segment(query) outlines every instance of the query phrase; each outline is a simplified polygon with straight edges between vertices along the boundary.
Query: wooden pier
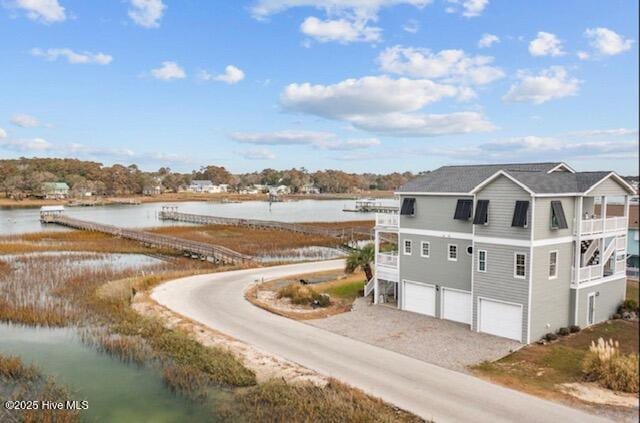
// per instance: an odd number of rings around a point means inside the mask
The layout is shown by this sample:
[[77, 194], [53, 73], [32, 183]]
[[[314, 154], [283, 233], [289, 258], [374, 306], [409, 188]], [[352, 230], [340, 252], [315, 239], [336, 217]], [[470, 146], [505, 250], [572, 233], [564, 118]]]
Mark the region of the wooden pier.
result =
[[384, 205], [382, 202], [374, 199], [357, 199], [355, 205], [354, 209], [343, 208], [343, 211], [347, 212], [378, 213], [397, 213], [399, 209], [397, 206]]
[[158, 214], [159, 219], [206, 225], [218, 225], [243, 226], [251, 228], [287, 231], [312, 235], [316, 235], [337, 238], [346, 243], [358, 239], [371, 236], [370, 232], [354, 228], [336, 229], [317, 227], [296, 223], [251, 219], [246, 219], [222, 217], [177, 212], [177, 207], [165, 206]]
[[40, 220], [44, 223], [51, 223], [82, 230], [100, 232], [137, 241], [149, 246], [160, 248], [165, 248], [180, 251], [189, 256], [218, 263], [229, 264], [239, 264], [253, 262], [255, 258], [221, 246], [164, 235], [92, 222], [72, 218], [58, 211], [53, 212], [41, 211]]

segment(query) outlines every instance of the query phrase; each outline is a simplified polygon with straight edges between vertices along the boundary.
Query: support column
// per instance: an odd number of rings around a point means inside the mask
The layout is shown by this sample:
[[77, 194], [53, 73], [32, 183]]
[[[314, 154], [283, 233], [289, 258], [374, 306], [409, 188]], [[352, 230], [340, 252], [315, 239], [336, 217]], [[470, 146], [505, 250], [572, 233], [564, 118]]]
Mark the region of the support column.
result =
[[375, 232], [374, 251], [374, 299], [373, 303], [378, 305], [379, 289], [379, 285], [377, 275], [377, 258], [379, 251], [379, 245], [380, 239], [379, 232], [376, 228]]
[[584, 197], [578, 197], [576, 209], [576, 235], [574, 263], [574, 278], [573, 282], [576, 287], [574, 310], [574, 324], [578, 326], [578, 312], [579, 290], [578, 288], [579, 284], [579, 279], [581, 260], [581, 239], [583, 204]]

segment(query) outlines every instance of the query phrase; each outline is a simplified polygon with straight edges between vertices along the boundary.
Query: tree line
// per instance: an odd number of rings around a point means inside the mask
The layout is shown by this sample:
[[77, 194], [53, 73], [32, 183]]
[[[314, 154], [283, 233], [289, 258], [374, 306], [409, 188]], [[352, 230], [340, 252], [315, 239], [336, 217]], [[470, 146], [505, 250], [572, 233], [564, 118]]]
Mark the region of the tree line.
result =
[[303, 167], [298, 169], [280, 170], [267, 168], [259, 172], [233, 174], [222, 166], [208, 165], [188, 173], [175, 172], [168, 167], [162, 167], [156, 171], [149, 172], [141, 170], [136, 164], [106, 166], [98, 162], [75, 159], [43, 158], [0, 159], [0, 189], [7, 197], [18, 198], [40, 194], [44, 182], [66, 182], [71, 190], [71, 195], [80, 195], [86, 192], [90, 192], [96, 195], [129, 195], [142, 194], [157, 186], [161, 186], [163, 191], [178, 192], [193, 180], [209, 180], [216, 184], [228, 184], [232, 190], [237, 190], [257, 184], [270, 185], [287, 185], [293, 193], [302, 192], [305, 185], [312, 185], [324, 193], [348, 193], [363, 190], [393, 190], [415, 176], [410, 172], [383, 174], [366, 173], [362, 174], [350, 173], [338, 170], [326, 170], [310, 172]]

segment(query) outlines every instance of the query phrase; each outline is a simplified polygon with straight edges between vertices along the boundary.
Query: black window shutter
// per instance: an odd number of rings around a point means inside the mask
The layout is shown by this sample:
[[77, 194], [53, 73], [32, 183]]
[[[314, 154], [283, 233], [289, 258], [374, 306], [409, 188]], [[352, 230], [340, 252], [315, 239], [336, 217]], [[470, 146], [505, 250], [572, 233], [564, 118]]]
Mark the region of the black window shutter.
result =
[[515, 208], [512, 221], [512, 227], [525, 227], [527, 224], [527, 214], [529, 206], [529, 201], [516, 201]]
[[415, 214], [415, 198], [404, 198], [402, 204], [400, 213], [401, 215], [410, 216]]
[[487, 223], [488, 215], [488, 210], [489, 200], [478, 200], [477, 202], [475, 215], [474, 219], [473, 224], [483, 224]]
[[473, 201], [468, 199], [458, 199], [454, 215], [454, 219], [461, 220], [467, 220], [471, 217]]
[[567, 229], [568, 226], [561, 201], [551, 201], [552, 214], [552, 218], [557, 222], [557, 229]]

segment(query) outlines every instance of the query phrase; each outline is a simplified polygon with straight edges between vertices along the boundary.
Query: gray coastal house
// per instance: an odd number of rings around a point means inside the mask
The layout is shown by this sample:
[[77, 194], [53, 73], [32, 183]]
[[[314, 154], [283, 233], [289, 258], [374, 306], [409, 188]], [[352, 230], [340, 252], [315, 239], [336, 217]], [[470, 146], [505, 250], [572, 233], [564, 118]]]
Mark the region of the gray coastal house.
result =
[[[380, 214], [376, 216], [375, 259], [375, 275], [366, 290], [374, 292], [374, 302], [395, 305], [400, 309], [468, 324], [471, 329], [528, 343], [538, 340], [545, 334], [570, 325], [588, 326], [608, 319], [624, 298], [626, 285], [625, 266], [629, 204], [633, 189], [624, 179], [612, 172], [576, 172], [566, 163], [544, 163], [460, 166], [445, 166], [412, 180], [399, 189], [400, 211], [396, 214]], [[607, 203], [624, 204], [618, 217], [607, 211]]]

